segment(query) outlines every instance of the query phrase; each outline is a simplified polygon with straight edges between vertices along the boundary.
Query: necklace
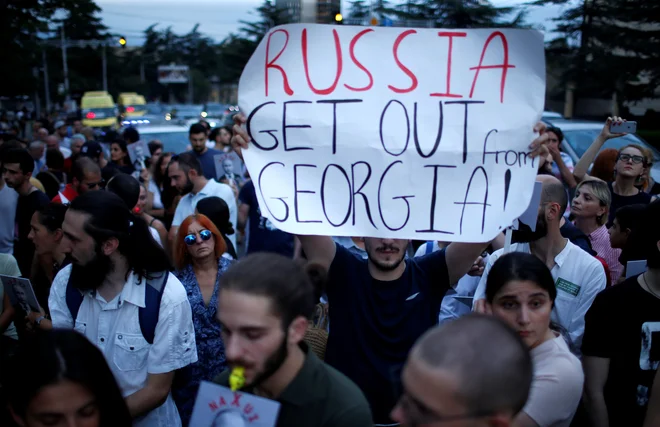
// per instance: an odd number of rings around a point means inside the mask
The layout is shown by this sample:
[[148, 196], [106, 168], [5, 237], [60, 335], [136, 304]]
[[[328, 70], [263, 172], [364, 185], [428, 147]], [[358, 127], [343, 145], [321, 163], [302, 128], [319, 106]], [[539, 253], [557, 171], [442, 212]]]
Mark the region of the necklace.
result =
[[654, 292], [650, 286], [648, 284], [645, 277], [646, 273], [644, 273], [643, 275], [642, 273], [642, 278], [646, 287], [650, 293], [656, 297], [656, 298], [660, 299], [660, 296]]

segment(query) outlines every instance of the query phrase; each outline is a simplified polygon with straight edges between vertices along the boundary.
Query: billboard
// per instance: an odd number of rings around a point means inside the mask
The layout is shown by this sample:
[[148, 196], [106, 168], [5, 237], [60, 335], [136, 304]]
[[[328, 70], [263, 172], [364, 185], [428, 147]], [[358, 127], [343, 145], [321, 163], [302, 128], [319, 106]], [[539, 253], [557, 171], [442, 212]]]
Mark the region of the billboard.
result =
[[177, 83], [187, 83], [189, 78], [189, 67], [185, 65], [159, 65], [158, 68], [158, 82], [162, 84]]

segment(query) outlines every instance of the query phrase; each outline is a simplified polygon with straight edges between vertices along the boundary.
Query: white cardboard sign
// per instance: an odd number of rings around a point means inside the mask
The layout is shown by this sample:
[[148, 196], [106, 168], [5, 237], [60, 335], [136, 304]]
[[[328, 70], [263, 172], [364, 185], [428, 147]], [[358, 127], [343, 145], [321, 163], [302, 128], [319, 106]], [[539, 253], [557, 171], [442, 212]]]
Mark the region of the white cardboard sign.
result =
[[189, 426], [203, 427], [275, 427], [280, 407], [278, 402], [238, 391], [234, 393], [228, 388], [210, 382], [202, 381], [199, 388]]
[[290, 24], [274, 28], [264, 37], [243, 71], [239, 86], [239, 103], [247, 118], [247, 130], [253, 141], [243, 155], [255, 186], [262, 213], [279, 228], [290, 233], [341, 236], [387, 237], [473, 242], [488, 241], [519, 217], [530, 203], [538, 163], [529, 158], [529, 145], [534, 138], [533, 127], [542, 114], [545, 94], [545, 66], [542, 34], [538, 31], [505, 29], [453, 30]]

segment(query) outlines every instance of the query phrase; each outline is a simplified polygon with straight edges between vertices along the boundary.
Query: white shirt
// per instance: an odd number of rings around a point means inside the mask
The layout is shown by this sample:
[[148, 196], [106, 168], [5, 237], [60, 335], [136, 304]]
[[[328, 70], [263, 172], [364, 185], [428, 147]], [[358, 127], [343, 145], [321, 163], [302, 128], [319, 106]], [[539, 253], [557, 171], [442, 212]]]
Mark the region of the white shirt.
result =
[[[137, 283], [136, 276], [131, 272], [121, 293], [108, 303], [95, 291], [86, 291], [77, 318], [73, 319], [66, 303], [66, 288], [72, 268], [70, 264], [60, 271], [53, 281], [48, 302], [54, 328], [72, 328], [84, 335], [102, 351], [116, 379], [124, 397], [131, 395], [145, 386], [148, 374], [160, 374], [174, 371], [197, 361], [197, 354], [191, 309], [185, 289], [175, 275], [170, 273], [164, 289], [153, 344], [149, 344], [143, 337], [138, 319], [139, 307], [145, 307], [145, 282]], [[134, 422], [134, 426], [145, 427], [160, 427], [181, 426], [180, 417], [170, 393], [164, 404]]]
[[581, 364], [578, 358], [572, 354], [562, 336], [545, 342], [530, 351], [533, 364], [533, 379], [529, 397], [523, 410], [540, 427], [569, 427], [577, 409], [583, 391], [584, 376]]
[[[445, 294], [442, 301], [439, 316], [439, 324], [456, 319], [471, 312], [470, 307], [454, 297], [472, 297], [473, 294], [480, 280], [480, 276], [471, 276], [466, 273], [458, 282], [455, 288], [449, 288]], [[420, 257], [440, 250], [438, 243], [434, 241], [429, 252], [427, 249], [427, 243], [422, 244], [415, 253], [415, 257]], [[488, 258], [484, 260], [487, 262]]]
[[[602, 264], [597, 259], [567, 240], [566, 246], [555, 258], [555, 264], [551, 271], [557, 290], [557, 295], [551, 319], [566, 329], [576, 349], [580, 349], [585, 323], [584, 317], [598, 293], [606, 288], [606, 275]], [[503, 248], [491, 254], [474, 296], [474, 300], [485, 299], [485, 293], [487, 276], [492, 266], [503, 253]], [[531, 254], [529, 243], [511, 244], [510, 252], [521, 252]]]
[[150, 232], [154, 240], [162, 247], [163, 247], [162, 242], [160, 236], [158, 232], [155, 228], [150, 226], [149, 229]]
[[152, 209], [163, 209], [164, 207], [161, 197], [161, 193], [160, 189], [153, 179], [150, 179], [148, 185], [148, 191], [152, 193], [153, 197], [152, 202]]
[[[225, 201], [229, 208], [230, 220], [235, 227], [237, 223], [237, 208], [236, 199], [233, 191], [230, 186], [213, 180], [209, 180], [202, 190], [196, 194], [189, 193], [181, 198], [175, 212], [172, 224], [173, 227], [179, 227], [187, 216], [193, 215], [198, 202], [202, 199], [215, 196], [219, 197]], [[236, 249], [236, 232], [228, 237]]]

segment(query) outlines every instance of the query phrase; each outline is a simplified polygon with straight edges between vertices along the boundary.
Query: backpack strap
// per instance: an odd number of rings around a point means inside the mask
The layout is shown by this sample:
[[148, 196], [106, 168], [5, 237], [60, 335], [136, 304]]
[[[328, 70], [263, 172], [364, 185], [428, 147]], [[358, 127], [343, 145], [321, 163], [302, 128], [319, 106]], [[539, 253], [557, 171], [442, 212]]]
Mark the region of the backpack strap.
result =
[[425, 245], [425, 255], [427, 255], [433, 252], [433, 241], [427, 241]]
[[160, 307], [163, 293], [170, 273], [166, 271], [160, 275], [146, 281], [145, 292], [145, 307], [139, 308], [139, 322], [142, 334], [145, 339], [149, 344], [153, 344], [155, 336], [155, 330], [158, 323]]
[[65, 295], [65, 299], [67, 307], [73, 319], [74, 325], [78, 315], [79, 309], [83, 301], [84, 297], [83, 293], [78, 289], [74, 287], [71, 279], [73, 274], [71, 274], [67, 283]]

